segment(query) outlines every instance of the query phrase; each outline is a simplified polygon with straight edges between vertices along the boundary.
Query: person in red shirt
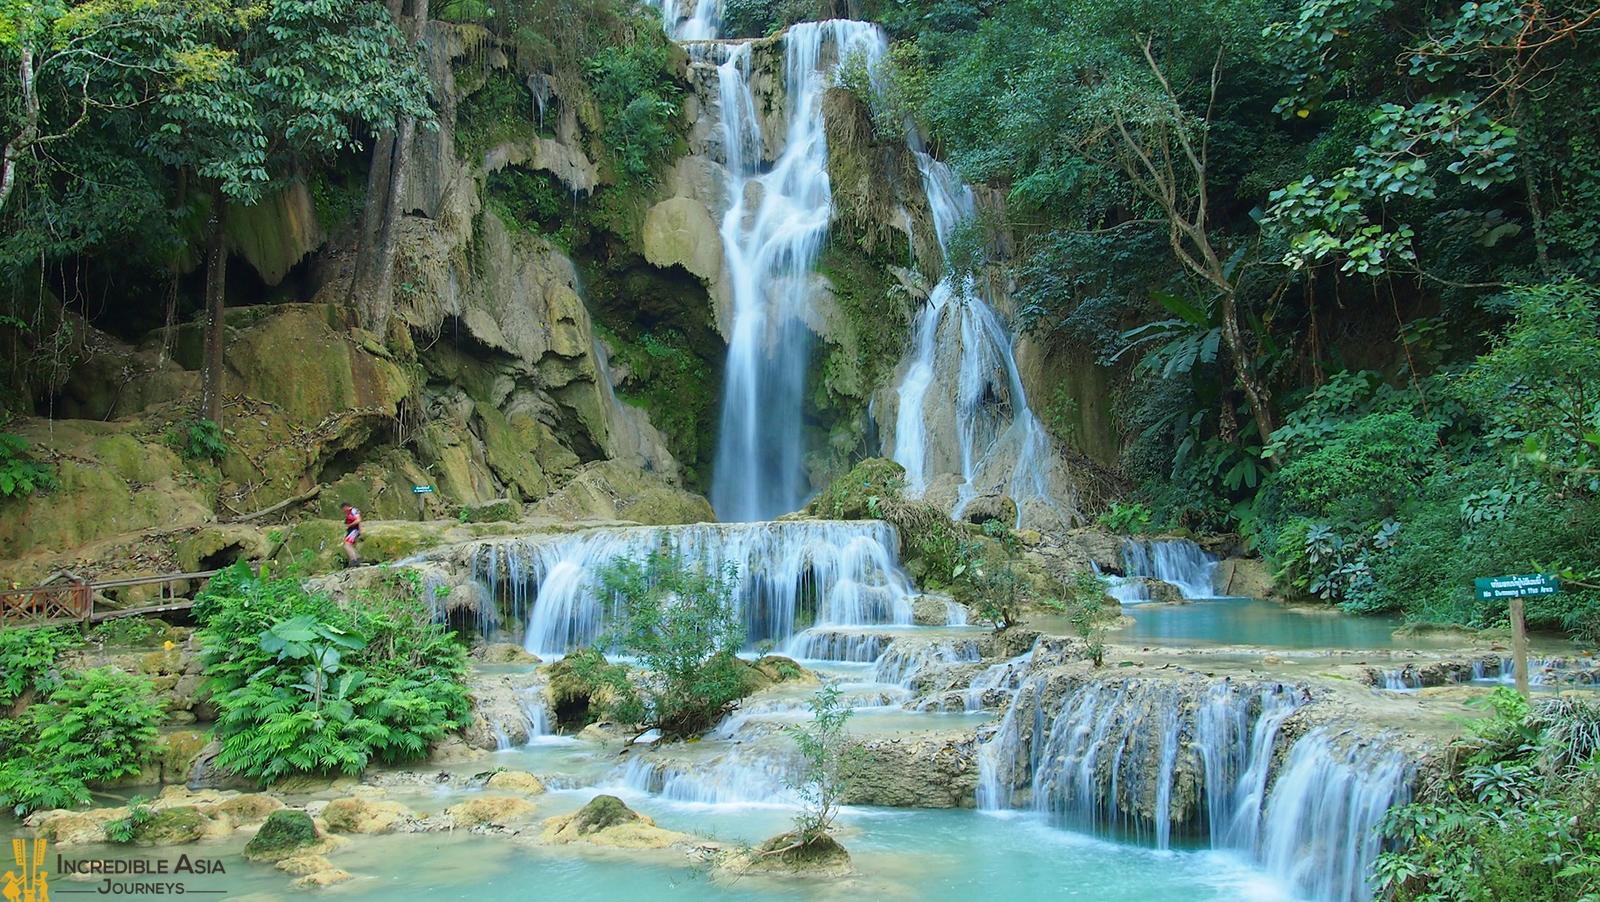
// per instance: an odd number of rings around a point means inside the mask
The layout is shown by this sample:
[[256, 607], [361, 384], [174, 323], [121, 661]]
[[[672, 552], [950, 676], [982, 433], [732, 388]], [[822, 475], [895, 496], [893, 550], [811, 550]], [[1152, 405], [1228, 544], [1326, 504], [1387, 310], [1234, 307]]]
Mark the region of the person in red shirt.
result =
[[349, 502], [344, 502], [341, 506], [345, 515], [346, 534], [343, 545], [347, 560], [347, 567], [360, 565], [361, 561], [355, 547], [362, 534], [362, 523], [360, 511]]

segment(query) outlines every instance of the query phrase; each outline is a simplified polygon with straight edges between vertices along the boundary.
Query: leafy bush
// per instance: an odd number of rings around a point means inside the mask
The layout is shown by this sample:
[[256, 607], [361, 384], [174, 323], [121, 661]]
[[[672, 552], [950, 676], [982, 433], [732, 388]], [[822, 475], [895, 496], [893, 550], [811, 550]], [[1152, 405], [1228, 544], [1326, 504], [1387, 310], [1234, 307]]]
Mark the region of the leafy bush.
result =
[[10, 433], [0, 432], [0, 497], [24, 497], [40, 489], [47, 490], [56, 488], [58, 484], [53, 467], [33, 460], [26, 456], [27, 441], [20, 436]]
[[615, 719], [661, 729], [664, 739], [689, 738], [705, 732], [733, 707], [746, 691], [743, 667], [736, 654], [745, 641], [745, 629], [732, 597], [738, 574], [732, 564], [718, 571], [684, 560], [664, 549], [642, 559], [618, 558], [598, 568], [598, 586], [615, 599], [615, 622], [599, 643], [603, 649], [636, 655], [645, 672], [637, 683], [609, 667], [598, 674], [614, 692], [607, 709]]
[[358, 773], [374, 761], [390, 763], [424, 757], [431, 743], [467, 723], [470, 709], [463, 680], [467, 668], [465, 651], [454, 637], [432, 621], [427, 601], [421, 598], [420, 579], [397, 577], [392, 591], [369, 593], [347, 610], [325, 596], [308, 593], [297, 580], [254, 576], [245, 566], [237, 565], [213, 578], [194, 609], [205, 624], [200, 634], [207, 679], [219, 712], [214, 734], [222, 743], [216, 766], [266, 783], [296, 773]]
[[584, 76], [601, 109], [602, 136], [611, 163], [621, 178], [645, 184], [652, 181], [652, 170], [669, 156], [678, 138], [679, 100], [683, 90], [674, 78], [671, 45], [660, 33], [646, 31], [625, 45], [605, 47], [588, 61]]
[[851, 775], [862, 748], [851, 739], [846, 727], [854, 711], [842, 701], [836, 685], [828, 684], [814, 694], [809, 704], [813, 717], [811, 723], [791, 725], [784, 730], [797, 744], [802, 764], [800, 772], [787, 783], [801, 802], [801, 812], [795, 816], [795, 838], [802, 845], [828, 833], [851, 784]]
[[1507, 687], [1499, 687], [1488, 700], [1492, 714], [1469, 725], [1468, 735], [1457, 743], [1457, 754], [1445, 756], [1449, 770], [1435, 778], [1416, 802], [1390, 811], [1384, 829], [1396, 847], [1380, 856], [1375, 871], [1384, 897], [1398, 901], [1532, 899], [1566, 902], [1592, 900], [1600, 892], [1600, 777], [1594, 767], [1594, 753], [1600, 745], [1600, 706], [1568, 697], [1539, 700], [1532, 705]]
[[1102, 527], [1113, 532], [1128, 535], [1149, 534], [1154, 517], [1153, 513], [1148, 506], [1140, 502], [1114, 502], [1111, 508], [1097, 519], [1097, 523]]
[[132, 842], [140, 827], [149, 822], [155, 814], [154, 809], [149, 804], [149, 799], [142, 795], [134, 795], [127, 804], [128, 815], [106, 822], [103, 829], [107, 840], [112, 843], [123, 844]]
[[0, 708], [17, 705], [30, 691], [47, 694], [60, 685], [61, 678], [55, 667], [60, 654], [78, 644], [79, 639], [75, 632], [63, 628], [46, 627], [33, 629], [13, 629], [0, 631]]
[[149, 679], [112, 668], [100, 668], [72, 673], [50, 695], [47, 703], [31, 705], [17, 718], [0, 724], [0, 803], [20, 814], [40, 808], [72, 807], [89, 801], [89, 783], [118, 779], [138, 772], [157, 736], [164, 705], [154, 698]]

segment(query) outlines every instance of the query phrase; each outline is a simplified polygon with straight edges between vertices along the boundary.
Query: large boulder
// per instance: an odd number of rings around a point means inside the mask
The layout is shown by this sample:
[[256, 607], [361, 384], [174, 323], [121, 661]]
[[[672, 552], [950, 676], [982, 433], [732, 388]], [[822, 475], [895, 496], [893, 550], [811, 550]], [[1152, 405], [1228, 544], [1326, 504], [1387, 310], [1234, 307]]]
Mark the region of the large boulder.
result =
[[645, 257], [651, 264], [664, 267], [679, 265], [701, 279], [712, 280], [720, 275], [723, 262], [722, 240], [717, 226], [705, 204], [687, 197], [673, 197], [652, 206], [646, 214], [641, 238]]
[[244, 849], [243, 854], [248, 861], [273, 862], [292, 857], [322, 854], [333, 846], [318, 830], [310, 815], [301, 810], [285, 809], [271, 813]]
[[621, 462], [608, 460], [591, 463], [581, 467], [565, 487], [532, 506], [530, 513], [535, 516], [568, 521], [579, 520], [623, 520], [648, 525], [666, 525], [715, 521], [715, 513], [704, 497], [674, 486], [660, 476], [640, 470]]

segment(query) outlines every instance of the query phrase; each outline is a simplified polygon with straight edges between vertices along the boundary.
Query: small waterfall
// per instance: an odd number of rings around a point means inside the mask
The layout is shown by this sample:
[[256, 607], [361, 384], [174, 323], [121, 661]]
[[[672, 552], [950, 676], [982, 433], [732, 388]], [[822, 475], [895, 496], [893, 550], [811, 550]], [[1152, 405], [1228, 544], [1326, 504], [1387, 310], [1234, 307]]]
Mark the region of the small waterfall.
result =
[[[980, 806], [1009, 807], [1021, 797], [1035, 810], [1050, 812], [1071, 826], [1091, 832], [1128, 834], [1163, 849], [1170, 847], [1172, 826], [1208, 818], [1212, 829], [1228, 833], [1233, 815], [1222, 815], [1242, 799], [1259, 799], [1278, 726], [1297, 703], [1293, 691], [1281, 685], [1162, 679], [1096, 679], [1053, 687], [1048, 676], [1028, 676], [993, 737], [984, 745], [980, 760]], [[1040, 703], [1044, 694], [1053, 694], [1054, 702]]]
[[[782, 644], [796, 639], [804, 624], [818, 629], [911, 624], [913, 590], [898, 563], [894, 530], [883, 522], [804, 522], [607, 528], [560, 536], [537, 536], [487, 540], [470, 547], [470, 572], [501, 605], [527, 618], [525, 648], [542, 657], [557, 657], [574, 648], [592, 646], [604, 631], [614, 604], [596, 588], [596, 569], [619, 557], [639, 558], [659, 548], [669, 549], [684, 559], [715, 567], [729, 561], [737, 566], [736, 602], [745, 621], [750, 644], [769, 639]], [[808, 643], [796, 642], [784, 649], [793, 655], [812, 649]]]
[[632, 758], [614, 770], [605, 782], [612, 786], [659, 795], [677, 801], [707, 804], [764, 803], [789, 803], [793, 801], [783, 789], [799, 775], [800, 763], [793, 749], [780, 751], [757, 745], [737, 745], [709, 761], [681, 761], [642, 754]]
[[1389, 691], [1404, 692], [1412, 692], [1424, 687], [1421, 676], [1412, 665], [1400, 668], [1384, 668], [1380, 674], [1380, 684], [1378, 688]]
[[[939, 280], [913, 326], [911, 344], [897, 391], [898, 402], [891, 456], [906, 468], [908, 488], [914, 496], [924, 491], [930, 478], [939, 473], [956, 473], [962, 480], [954, 513], [957, 518], [976, 495], [995, 492], [1009, 496], [1016, 503], [1018, 527], [1029, 507], [1068, 522], [1054, 498], [1056, 456], [1045, 431], [1030, 408], [1013, 353], [1010, 331], [972, 276], [947, 273]], [[977, 215], [973, 192], [944, 164], [917, 149], [915, 153], [941, 249], [947, 250], [957, 225]]]
[[930, 672], [965, 663], [977, 663], [982, 659], [979, 644], [975, 638], [951, 641], [897, 641], [877, 659], [871, 678], [872, 682], [899, 686], [906, 689], [914, 689], [918, 679]]
[[847, 20], [794, 24], [784, 35], [785, 136], [783, 150], [769, 168], [762, 166], [762, 136], [749, 83], [749, 47], [745, 44], [729, 52], [718, 71], [727, 195], [731, 202], [720, 227], [734, 305], [711, 499], [720, 520], [763, 521], [800, 508], [808, 491], [804, 478], [804, 397], [813, 331], [808, 322], [820, 280], [813, 271], [833, 213], [821, 103], [837, 61], [861, 53], [869, 64], [887, 53], [887, 38], [874, 24]]
[[[1195, 543], [1186, 539], [1164, 540], [1123, 539], [1121, 550], [1125, 576], [1130, 578], [1145, 577], [1157, 579], [1176, 586], [1186, 599], [1204, 599], [1216, 597], [1213, 580], [1218, 560]], [[1138, 584], [1123, 582], [1123, 588]], [[1150, 600], [1146, 597], [1126, 600]]]
[[1032, 661], [1033, 651], [1031, 650], [1016, 657], [991, 665], [973, 678], [963, 696], [963, 710], [970, 713], [980, 711], [987, 707], [999, 707], [988, 704], [996, 693], [1014, 694]]
[[1368, 902], [1372, 897], [1371, 870], [1383, 843], [1379, 828], [1390, 807], [1407, 802], [1412, 773], [1402, 752], [1389, 746], [1339, 734], [1319, 726], [1295, 742], [1268, 798], [1261, 833], [1260, 857], [1269, 870], [1293, 884], [1297, 890], [1321, 902]]
[[654, 4], [661, 14], [664, 28], [669, 37], [677, 41], [715, 40], [719, 35], [724, 3], [720, 0], [660, 0], [659, 4]]

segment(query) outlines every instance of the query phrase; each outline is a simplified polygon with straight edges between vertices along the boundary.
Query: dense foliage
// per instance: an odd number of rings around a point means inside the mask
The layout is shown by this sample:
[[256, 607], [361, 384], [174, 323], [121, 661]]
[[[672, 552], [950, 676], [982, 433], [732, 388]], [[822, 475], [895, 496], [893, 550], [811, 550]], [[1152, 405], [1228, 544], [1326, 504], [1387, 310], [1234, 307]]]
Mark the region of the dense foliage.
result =
[[745, 642], [745, 627], [732, 595], [739, 576], [731, 564], [720, 570], [682, 559], [664, 548], [640, 559], [618, 558], [601, 567], [597, 574], [598, 586], [615, 600], [613, 624], [598, 644], [606, 651], [635, 656], [644, 673], [635, 678], [624, 668], [605, 665], [598, 655], [587, 657], [588, 674], [610, 689], [605, 714], [616, 721], [660, 729], [664, 739], [695, 738], [716, 724], [747, 691], [745, 669], [736, 655]]
[[853, 81], [888, 121], [910, 114], [945, 159], [1006, 194], [1003, 215], [975, 229], [962, 266], [1003, 266], [1015, 273], [1020, 322], [1049, 348], [1085, 350], [1120, 373], [1114, 419], [1125, 436], [1119, 466], [1139, 487], [1108, 525], [1238, 531], [1276, 564], [1287, 587], [1359, 610], [1400, 610], [1419, 618], [1492, 625], [1506, 616], [1473, 600], [1472, 577], [1541, 569], [1566, 575], [1562, 594], [1529, 610], [1534, 623], [1593, 634], [1599, 405], [1594, 398], [1600, 182], [1592, 151], [1600, 17], [1587, 6], [1325, 0], [1293, 8], [1255, 0], [1183, 5], [1024, 0], [974, 5], [919, 0], [867, 6], [896, 39], [879, 71]]
[[0, 719], [0, 804], [20, 815], [36, 809], [80, 806], [90, 800], [90, 785], [138, 773], [157, 736], [163, 710], [147, 678], [107, 667], [69, 673], [43, 702], [32, 704], [11, 719]]
[[1381, 857], [1375, 870], [1384, 896], [1397, 902], [1444, 902], [1448, 900], [1537, 899], [1552, 902], [1579, 902], [1600, 896], [1600, 780], [1593, 764], [1600, 747], [1600, 709], [1571, 695], [1543, 698], [1532, 704], [1505, 687], [1491, 697], [1492, 715], [1471, 725], [1468, 736], [1456, 744], [1448, 771], [1436, 776], [1420, 800], [1390, 812], [1384, 829], [1399, 846]]
[[216, 766], [265, 783], [297, 773], [358, 773], [373, 762], [391, 763], [425, 757], [431, 744], [467, 723], [470, 710], [464, 680], [467, 667], [464, 648], [455, 637], [433, 621], [414, 574], [391, 572], [381, 587], [364, 593], [347, 609], [324, 595], [308, 592], [297, 578], [255, 577], [243, 564], [215, 576], [196, 604], [207, 683], [219, 712], [214, 734], [222, 743]]

